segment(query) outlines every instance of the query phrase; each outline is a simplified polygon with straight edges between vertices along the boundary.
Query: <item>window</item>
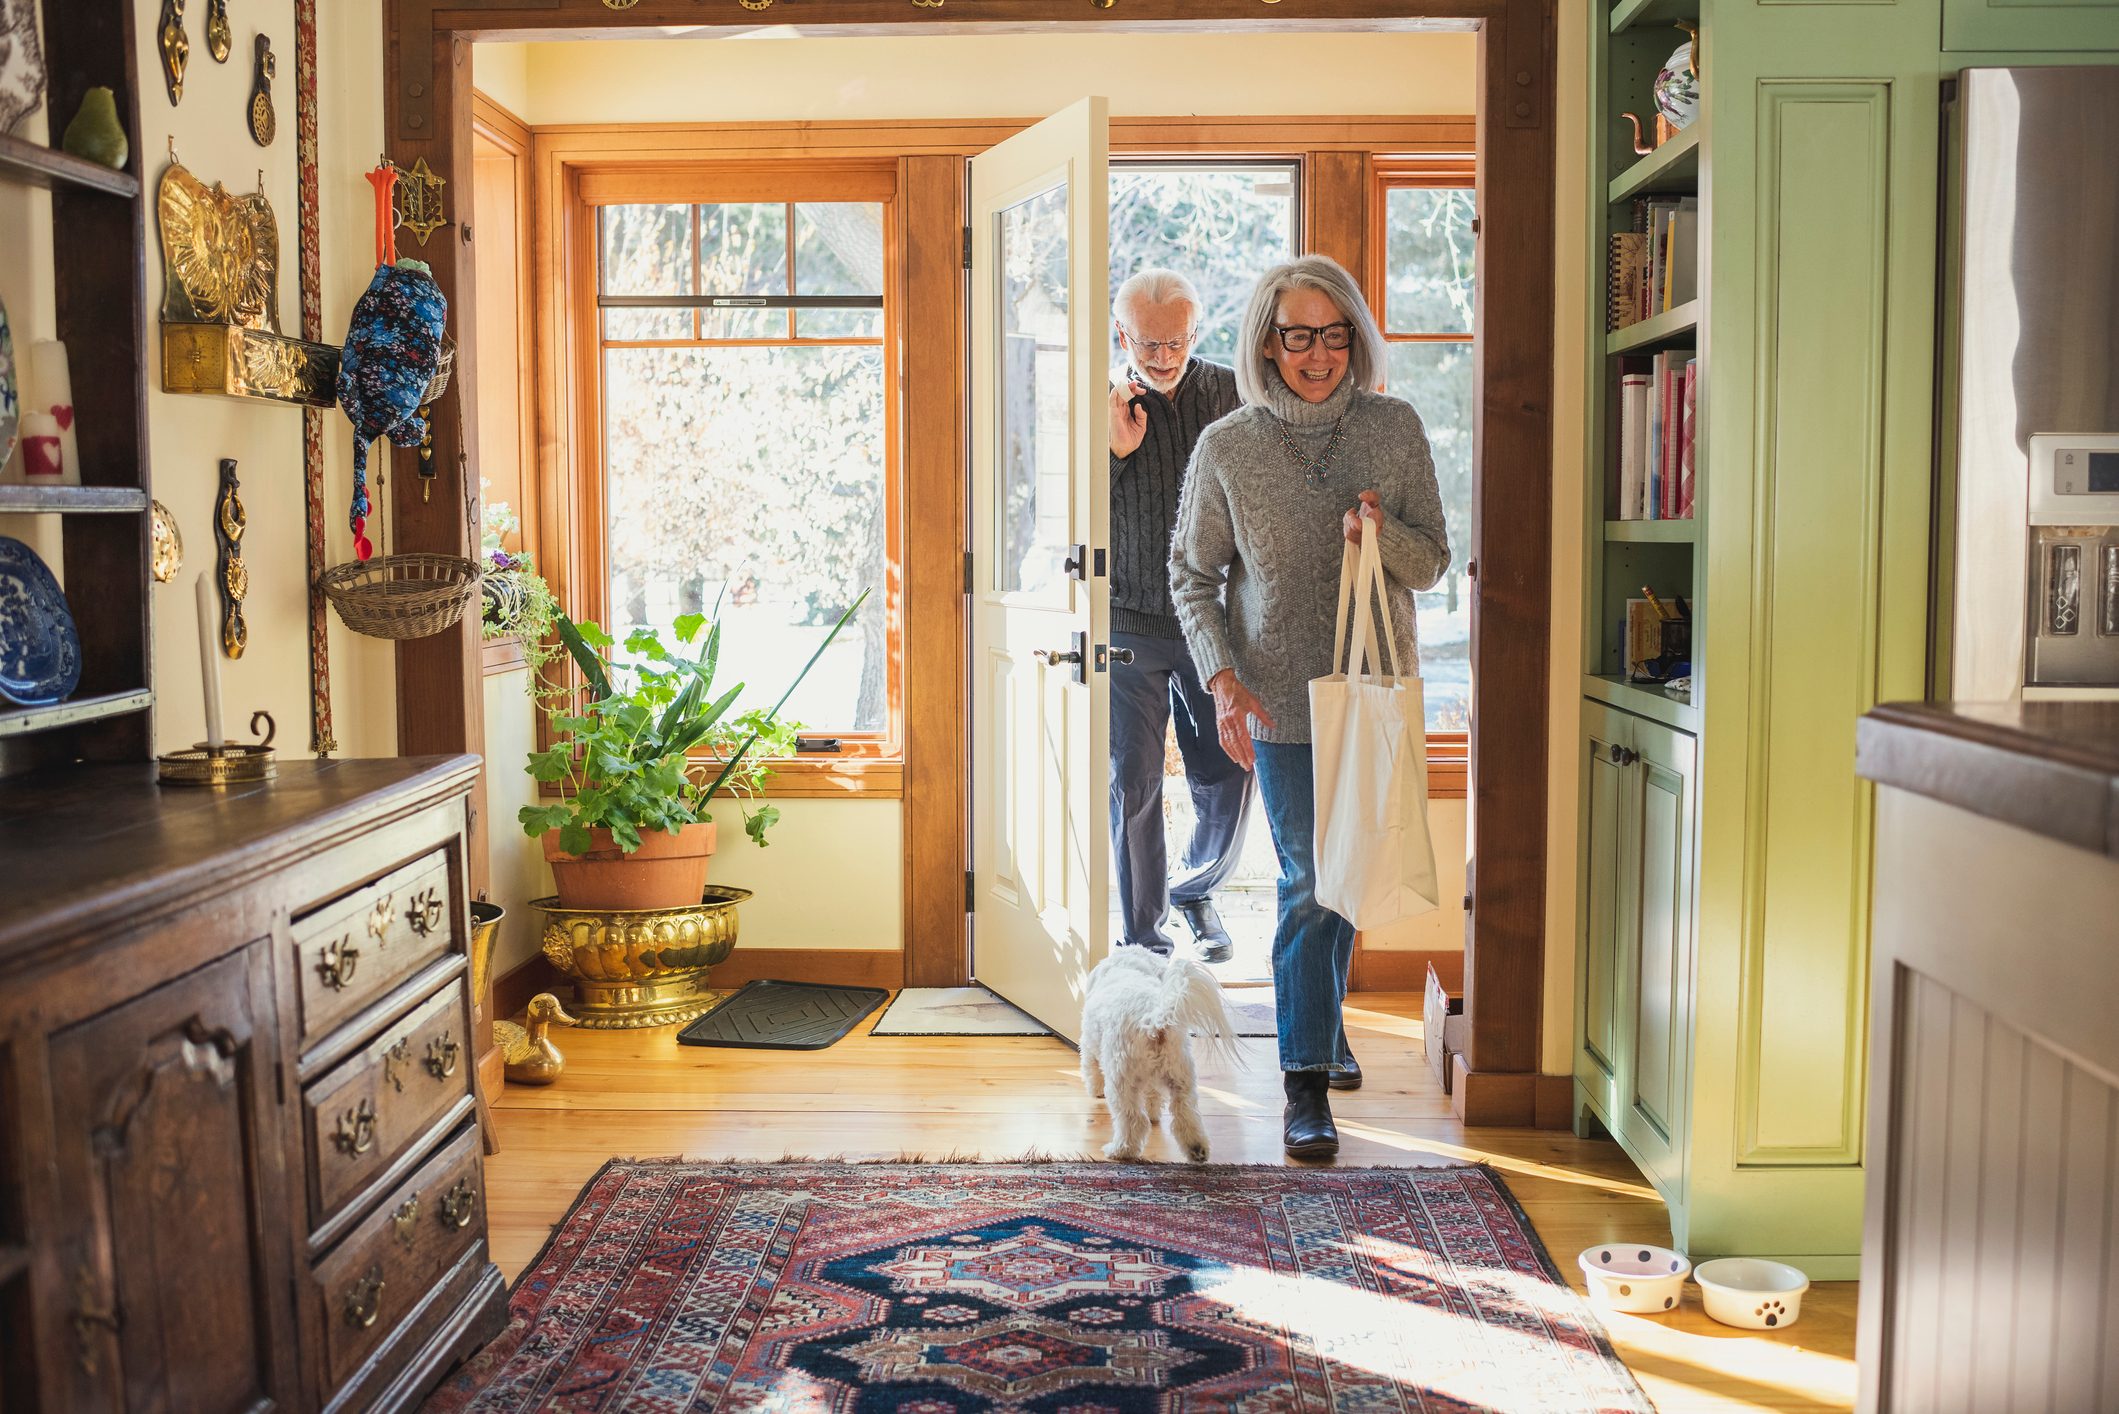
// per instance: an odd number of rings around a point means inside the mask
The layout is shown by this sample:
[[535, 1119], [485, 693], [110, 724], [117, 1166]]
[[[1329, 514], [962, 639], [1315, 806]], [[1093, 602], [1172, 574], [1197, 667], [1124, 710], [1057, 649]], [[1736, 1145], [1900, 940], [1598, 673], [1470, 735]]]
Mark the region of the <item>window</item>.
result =
[[1382, 295], [1379, 314], [1387, 343], [1386, 389], [1418, 409], [1431, 445], [1452, 549], [1452, 561], [1441, 583], [1416, 597], [1427, 719], [1431, 743], [1460, 738], [1470, 724], [1470, 614], [1464, 576], [1473, 534], [1474, 219], [1477, 207], [1470, 161], [1395, 167], [1379, 163]]
[[[1111, 289], [1141, 269], [1160, 266], [1175, 269], [1190, 278], [1201, 295], [1197, 356], [1222, 364], [1233, 363], [1235, 339], [1245, 306], [1258, 277], [1270, 266], [1294, 258], [1299, 227], [1297, 163], [1136, 161], [1112, 163], [1110, 202]], [[1111, 359], [1115, 368], [1123, 362], [1114, 337]]]
[[790, 176], [779, 191], [752, 175], [736, 200], [604, 201], [593, 207], [606, 567], [601, 620], [619, 641], [638, 625], [668, 631], [677, 615], [706, 612], [723, 626], [718, 683], [745, 683], [742, 705], [769, 707], [814, 654], [841, 613], [865, 588], [871, 597], [788, 700], [783, 712], [803, 724], [805, 742], [835, 740], [830, 755], [892, 754], [898, 735], [898, 657], [889, 586], [898, 551], [895, 371], [885, 355], [893, 270], [889, 181]]

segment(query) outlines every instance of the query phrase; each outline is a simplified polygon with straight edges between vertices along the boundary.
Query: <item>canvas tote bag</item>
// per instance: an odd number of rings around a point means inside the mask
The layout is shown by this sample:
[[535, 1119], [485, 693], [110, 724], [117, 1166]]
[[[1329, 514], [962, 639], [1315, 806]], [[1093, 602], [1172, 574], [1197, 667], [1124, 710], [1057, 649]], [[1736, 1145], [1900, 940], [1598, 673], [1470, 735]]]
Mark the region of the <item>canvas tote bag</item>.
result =
[[[1401, 675], [1373, 523], [1363, 518], [1360, 548], [1345, 546], [1333, 645], [1332, 674], [1309, 681], [1315, 799], [1315, 897], [1365, 931], [1435, 909], [1439, 891], [1427, 813], [1424, 698], [1420, 677]], [[1389, 653], [1389, 675], [1379, 654], [1372, 602], [1381, 607], [1382, 636]], [[1351, 641], [1347, 634], [1350, 604], [1353, 608]], [[1347, 671], [1339, 672], [1344, 648]]]

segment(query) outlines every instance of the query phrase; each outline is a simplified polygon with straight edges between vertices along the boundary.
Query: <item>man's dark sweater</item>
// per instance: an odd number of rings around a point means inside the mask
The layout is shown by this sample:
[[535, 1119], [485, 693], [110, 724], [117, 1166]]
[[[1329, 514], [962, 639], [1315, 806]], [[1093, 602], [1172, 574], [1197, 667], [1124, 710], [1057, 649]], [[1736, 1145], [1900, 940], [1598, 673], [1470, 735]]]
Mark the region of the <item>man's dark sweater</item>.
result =
[[1168, 397], [1150, 388], [1141, 395], [1148, 422], [1141, 445], [1129, 457], [1111, 457], [1111, 628], [1118, 632], [1173, 639], [1183, 637], [1170, 594], [1169, 573], [1170, 546], [1186, 469], [1202, 429], [1240, 407], [1233, 369], [1193, 357], [1174, 390]]

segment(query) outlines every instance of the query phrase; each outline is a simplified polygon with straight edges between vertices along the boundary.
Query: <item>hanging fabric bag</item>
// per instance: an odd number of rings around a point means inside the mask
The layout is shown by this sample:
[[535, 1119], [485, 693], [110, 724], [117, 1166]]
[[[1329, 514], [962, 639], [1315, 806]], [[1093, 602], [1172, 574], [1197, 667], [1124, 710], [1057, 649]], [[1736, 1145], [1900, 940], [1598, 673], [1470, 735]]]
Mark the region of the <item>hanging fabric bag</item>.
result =
[[[1309, 681], [1314, 775], [1316, 899], [1363, 930], [1373, 930], [1430, 911], [1438, 905], [1439, 891], [1427, 810], [1424, 698], [1420, 677], [1401, 675], [1373, 521], [1362, 518], [1360, 547], [1345, 546], [1330, 675]], [[1390, 669], [1378, 652], [1378, 619]]]

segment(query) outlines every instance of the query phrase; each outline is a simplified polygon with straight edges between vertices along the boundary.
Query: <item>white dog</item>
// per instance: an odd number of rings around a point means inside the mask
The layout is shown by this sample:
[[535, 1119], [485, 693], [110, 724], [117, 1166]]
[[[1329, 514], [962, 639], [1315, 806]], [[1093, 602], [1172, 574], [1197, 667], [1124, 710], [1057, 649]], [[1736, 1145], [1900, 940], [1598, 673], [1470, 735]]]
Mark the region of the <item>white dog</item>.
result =
[[1087, 987], [1080, 1052], [1083, 1083], [1092, 1096], [1105, 1099], [1114, 1124], [1114, 1137], [1102, 1152], [1111, 1159], [1137, 1159], [1167, 1091], [1173, 1131], [1191, 1162], [1206, 1162], [1210, 1147], [1199, 1116], [1190, 1032], [1200, 1030], [1211, 1052], [1235, 1058], [1234, 1031], [1224, 1008], [1216, 979], [1202, 965], [1185, 959], [1165, 959], [1139, 946], [1120, 946], [1092, 971]]

